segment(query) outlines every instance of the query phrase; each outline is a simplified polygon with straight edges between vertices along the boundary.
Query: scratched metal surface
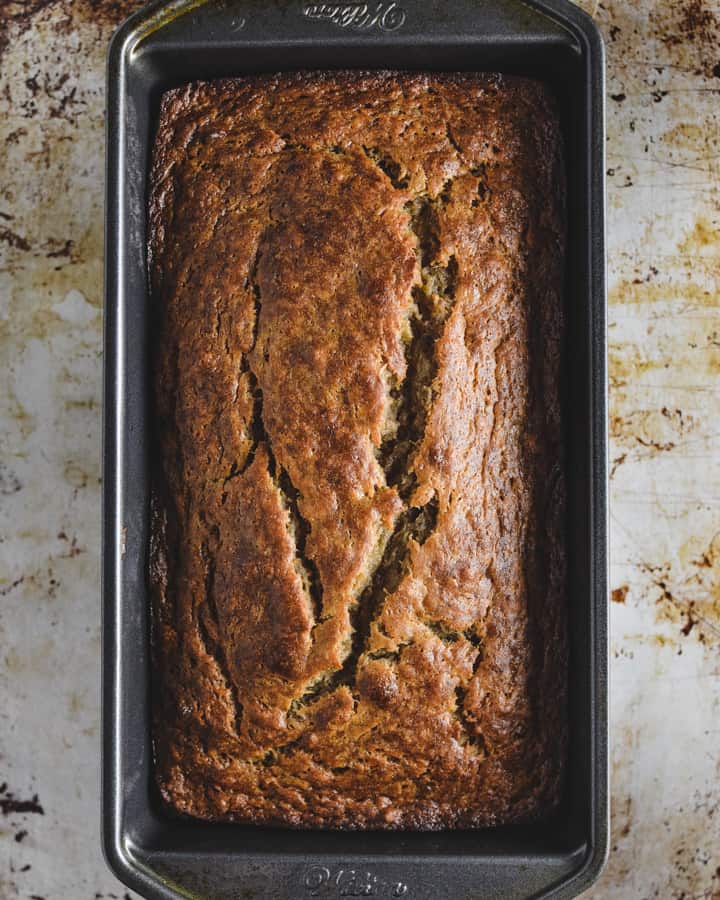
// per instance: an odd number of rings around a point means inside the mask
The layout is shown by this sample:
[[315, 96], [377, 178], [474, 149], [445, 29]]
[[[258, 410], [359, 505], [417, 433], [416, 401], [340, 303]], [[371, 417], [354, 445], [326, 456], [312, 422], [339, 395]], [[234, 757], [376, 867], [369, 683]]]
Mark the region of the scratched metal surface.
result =
[[[720, 428], [717, 413], [720, 397], [720, 140], [720, 0], [645, 0], [599, 4], [585, 0], [607, 37], [610, 93], [608, 117], [612, 507], [612, 847], [606, 874], [589, 896], [603, 900], [720, 900]], [[0, 357], [4, 372], [0, 385], [0, 899], [130, 897], [104, 868], [99, 847], [99, 549], [104, 51], [113, 26], [139, 4], [130, 0], [0, 0]]]

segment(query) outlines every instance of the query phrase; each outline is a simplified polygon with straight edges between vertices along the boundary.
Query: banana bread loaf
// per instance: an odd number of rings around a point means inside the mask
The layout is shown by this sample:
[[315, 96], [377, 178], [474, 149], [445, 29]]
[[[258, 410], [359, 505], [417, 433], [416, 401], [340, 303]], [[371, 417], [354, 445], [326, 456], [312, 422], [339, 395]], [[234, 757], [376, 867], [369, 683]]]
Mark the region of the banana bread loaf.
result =
[[563, 523], [564, 491], [559, 393], [564, 179], [557, 113], [545, 87], [530, 80], [492, 75], [333, 72], [254, 77], [188, 85], [163, 96], [151, 175], [149, 254], [153, 298], [156, 445], [150, 557], [154, 667], [154, 733], [157, 779], [165, 800], [178, 812], [205, 819], [311, 827], [435, 829], [527, 821], [552, 810], [559, 798], [566, 745], [566, 660]]

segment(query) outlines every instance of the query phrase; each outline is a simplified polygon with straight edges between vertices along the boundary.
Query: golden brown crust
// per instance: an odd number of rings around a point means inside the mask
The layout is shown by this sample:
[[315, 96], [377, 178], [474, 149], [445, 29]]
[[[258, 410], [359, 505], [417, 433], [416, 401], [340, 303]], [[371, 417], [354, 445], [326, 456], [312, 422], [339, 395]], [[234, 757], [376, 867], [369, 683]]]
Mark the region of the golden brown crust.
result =
[[150, 217], [151, 276], [158, 320], [155, 386], [158, 442], [150, 573], [154, 607], [155, 739], [159, 788], [175, 810], [202, 818], [313, 827], [431, 829], [528, 820], [549, 810], [558, 800], [566, 741], [566, 660], [559, 370], [561, 315], [563, 181], [558, 120], [546, 90], [536, 82], [499, 76], [337, 72], [294, 74], [190, 85], [164, 95], [154, 155]]

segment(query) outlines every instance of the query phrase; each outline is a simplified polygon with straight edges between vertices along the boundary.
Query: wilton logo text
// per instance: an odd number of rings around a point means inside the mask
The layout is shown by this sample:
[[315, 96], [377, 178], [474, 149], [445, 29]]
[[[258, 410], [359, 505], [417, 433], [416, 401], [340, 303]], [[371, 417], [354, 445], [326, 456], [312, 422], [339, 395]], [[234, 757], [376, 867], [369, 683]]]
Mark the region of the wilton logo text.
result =
[[324, 20], [342, 28], [348, 28], [354, 30], [369, 30], [375, 28], [387, 32], [395, 31], [403, 25], [406, 19], [406, 13], [394, 2], [387, 3], [381, 2], [375, 5], [364, 3], [317, 3], [305, 5], [303, 9], [303, 15], [309, 19]]

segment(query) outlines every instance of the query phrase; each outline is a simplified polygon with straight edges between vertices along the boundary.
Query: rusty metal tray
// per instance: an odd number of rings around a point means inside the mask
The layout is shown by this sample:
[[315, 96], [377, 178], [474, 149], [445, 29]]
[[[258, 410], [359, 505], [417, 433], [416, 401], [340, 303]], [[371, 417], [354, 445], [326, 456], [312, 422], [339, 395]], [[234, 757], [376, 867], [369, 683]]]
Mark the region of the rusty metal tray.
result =
[[[606, 318], [604, 236], [604, 53], [599, 33], [590, 19], [566, 0], [373, 0], [369, 3], [307, 3], [290, 0], [167, 0], [150, 4], [120, 27], [110, 46], [108, 70], [103, 547], [104, 682], [103, 837], [107, 863], [126, 884], [147, 898], [205, 897], [220, 900], [322, 897], [405, 897], [409, 900], [574, 897], [596, 879], [607, 853], [608, 785], [607, 762], [607, 621]], [[149, 620], [146, 567], [149, 530], [148, 389], [149, 328], [145, 220], [148, 160], [160, 95], [166, 89], [190, 80], [295, 69], [363, 68], [506, 71], [540, 77], [552, 85], [560, 101], [564, 123], [569, 181], [569, 245], [566, 300], [566, 405], [569, 503], [570, 689], [571, 745], [568, 783], [561, 811], [553, 821], [531, 826], [466, 831], [378, 833], [316, 832], [213, 825], [169, 819], [162, 811], [151, 782]]]

